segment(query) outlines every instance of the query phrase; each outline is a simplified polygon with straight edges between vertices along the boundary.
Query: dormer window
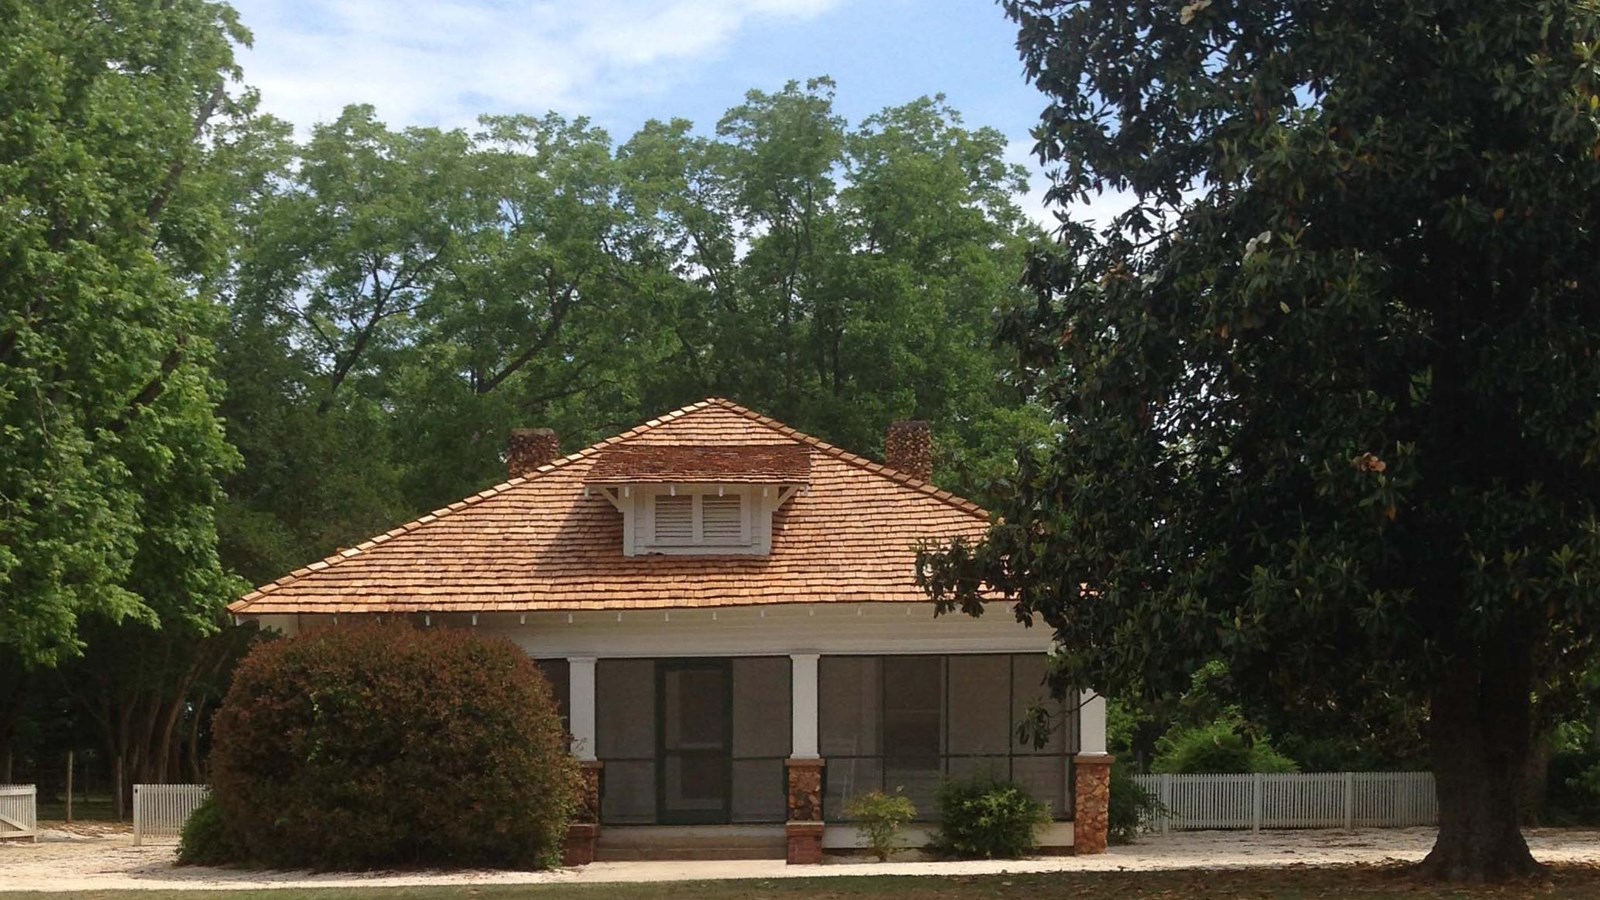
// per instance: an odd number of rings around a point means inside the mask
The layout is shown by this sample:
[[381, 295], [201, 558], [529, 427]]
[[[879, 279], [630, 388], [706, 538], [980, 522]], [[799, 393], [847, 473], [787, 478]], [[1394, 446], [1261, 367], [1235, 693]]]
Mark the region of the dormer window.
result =
[[809, 448], [796, 443], [760, 445], [635, 445], [612, 448], [600, 454], [584, 481], [592, 489], [598, 488], [624, 516], [624, 555], [765, 554], [772, 550], [772, 513], [807, 486], [809, 479]]

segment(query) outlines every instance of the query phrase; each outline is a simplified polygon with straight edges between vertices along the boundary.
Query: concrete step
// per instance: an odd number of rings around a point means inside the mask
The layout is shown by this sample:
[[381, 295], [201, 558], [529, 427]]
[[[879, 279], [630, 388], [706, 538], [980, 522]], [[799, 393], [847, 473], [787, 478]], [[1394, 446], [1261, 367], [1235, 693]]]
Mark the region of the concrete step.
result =
[[594, 860], [602, 862], [641, 861], [706, 861], [760, 859], [786, 859], [787, 846], [772, 848], [730, 847], [704, 846], [695, 848], [637, 848], [631, 849], [597, 848]]
[[602, 826], [596, 849], [596, 860], [601, 861], [783, 859], [787, 851], [786, 831], [782, 825], [719, 825], [715, 826]]

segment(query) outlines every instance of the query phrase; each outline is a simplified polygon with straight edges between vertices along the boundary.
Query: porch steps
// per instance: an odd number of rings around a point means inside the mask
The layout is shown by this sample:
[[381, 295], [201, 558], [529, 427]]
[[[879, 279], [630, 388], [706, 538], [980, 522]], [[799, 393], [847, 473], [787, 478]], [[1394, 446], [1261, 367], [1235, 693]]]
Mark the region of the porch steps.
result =
[[701, 826], [602, 826], [596, 848], [596, 861], [682, 860], [784, 859], [787, 852], [786, 832], [783, 825], [705, 825]]

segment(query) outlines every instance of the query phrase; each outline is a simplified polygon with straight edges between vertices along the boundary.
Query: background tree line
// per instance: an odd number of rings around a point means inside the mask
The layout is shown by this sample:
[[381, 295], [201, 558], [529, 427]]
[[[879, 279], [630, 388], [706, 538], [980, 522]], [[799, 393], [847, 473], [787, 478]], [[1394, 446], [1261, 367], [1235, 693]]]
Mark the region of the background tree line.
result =
[[79, 0], [45, 5], [1, 1], [0, 118], [0, 298], [0, 777], [59, 782], [66, 748], [89, 760], [98, 783], [185, 780], [203, 776], [206, 719], [254, 630], [228, 625], [223, 607], [246, 589], [500, 480], [505, 433], [528, 424], [557, 428], [570, 450], [707, 395], [727, 396], [849, 449], [878, 454], [887, 422], [914, 416], [934, 423], [940, 483], [978, 497], [1006, 469], [1014, 445], [1047, 433], [1046, 416], [1010, 384], [992, 334], [995, 315], [1025, 299], [1017, 280], [1027, 246], [1043, 236], [1017, 207], [1027, 183], [997, 130], [968, 127], [942, 97], [924, 97], [851, 123], [835, 111], [829, 78], [751, 92], [715, 124], [652, 120], [621, 143], [587, 120], [558, 115], [485, 117], [471, 128], [391, 128], [361, 105], [299, 137], [289, 124], [262, 114], [231, 53], [250, 37], [228, 6], [197, 0], [155, 5]]
[[1003, 361], [992, 340], [994, 315], [1018, 302], [1023, 252], [1040, 234], [1016, 206], [1026, 183], [998, 131], [968, 128], [942, 98], [924, 98], [850, 124], [832, 110], [833, 82], [818, 78], [771, 93], [753, 91], [706, 136], [687, 121], [651, 122], [621, 145], [586, 120], [555, 115], [483, 118], [474, 130], [390, 129], [367, 107], [353, 107], [296, 143], [282, 124], [263, 119], [250, 189], [235, 200], [238, 238], [218, 299], [229, 320], [219, 335], [216, 372], [228, 389], [218, 409], [246, 464], [227, 479], [218, 522], [224, 560], [257, 582], [493, 483], [509, 427], [554, 426], [572, 449], [704, 396], [727, 396], [845, 447], [876, 453], [890, 419], [920, 416], [936, 423], [941, 482], [974, 493], [1003, 471], [1016, 442], [1043, 433], [1045, 418], [999, 377]]

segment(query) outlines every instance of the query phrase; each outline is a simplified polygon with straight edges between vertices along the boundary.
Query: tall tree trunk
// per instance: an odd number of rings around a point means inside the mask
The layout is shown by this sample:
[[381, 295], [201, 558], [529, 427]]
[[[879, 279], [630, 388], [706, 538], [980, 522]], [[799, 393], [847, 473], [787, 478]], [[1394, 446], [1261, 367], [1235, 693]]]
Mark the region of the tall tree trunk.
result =
[[1501, 633], [1496, 641], [1458, 652], [1443, 682], [1434, 691], [1430, 713], [1430, 735], [1441, 825], [1434, 848], [1419, 866], [1423, 875], [1447, 881], [1500, 882], [1540, 873], [1544, 868], [1534, 860], [1520, 832], [1522, 787], [1525, 761], [1529, 748], [1532, 679], [1528, 644], [1511, 633]]
[[181, 682], [176, 688], [176, 694], [164, 706], [158, 729], [159, 749], [156, 753], [159, 763], [157, 773], [158, 783], [166, 784], [175, 780], [179, 770], [176, 743], [173, 738], [181, 715], [186, 706], [186, 697], [192, 676], [192, 671], [185, 675]]
[[20, 656], [10, 652], [0, 652], [0, 747], [5, 747], [9, 757], [14, 728], [21, 717], [29, 683], [28, 671], [23, 667]]
[[114, 804], [115, 814], [118, 821], [125, 821], [127, 809], [126, 795], [125, 772], [123, 759], [119, 755], [114, 757], [113, 767], [114, 797]]
[[206, 700], [203, 696], [197, 699], [189, 726], [187, 744], [191, 778], [191, 783], [205, 783], [206, 781], [199, 750], [199, 741], [200, 725], [207, 706]]
[[1523, 824], [1537, 827], [1543, 819], [1546, 797], [1548, 790], [1549, 766], [1556, 749], [1558, 737], [1554, 727], [1540, 728], [1533, 736], [1523, 771], [1522, 797], [1523, 801]]

